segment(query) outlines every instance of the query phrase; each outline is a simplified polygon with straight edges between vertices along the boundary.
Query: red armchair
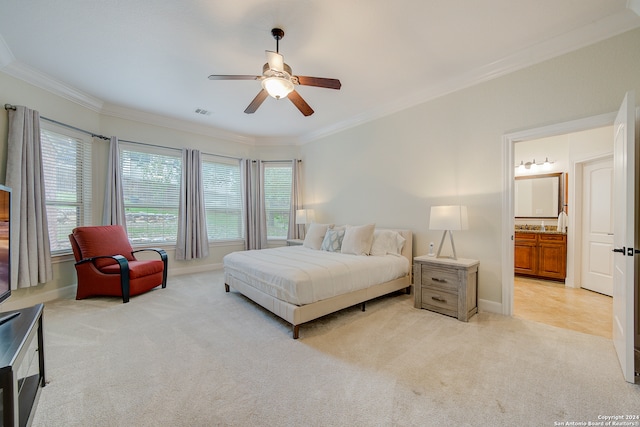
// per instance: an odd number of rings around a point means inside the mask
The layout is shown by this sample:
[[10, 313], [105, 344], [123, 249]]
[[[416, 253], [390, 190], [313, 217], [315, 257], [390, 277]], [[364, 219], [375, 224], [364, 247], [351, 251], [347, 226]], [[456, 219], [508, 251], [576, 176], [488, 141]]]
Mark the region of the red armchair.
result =
[[[124, 304], [128, 302], [130, 297], [146, 292], [160, 285], [166, 289], [167, 271], [167, 255], [164, 250], [156, 248], [146, 248], [133, 251], [123, 226], [117, 225], [93, 226], [75, 228], [69, 236], [76, 261], [75, 265], [78, 281], [76, 299], [82, 299], [93, 296], [121, 296]], [[137, 260], [133, 254], [141, 251], [154, 251], [160, 256], [161, 260]]]

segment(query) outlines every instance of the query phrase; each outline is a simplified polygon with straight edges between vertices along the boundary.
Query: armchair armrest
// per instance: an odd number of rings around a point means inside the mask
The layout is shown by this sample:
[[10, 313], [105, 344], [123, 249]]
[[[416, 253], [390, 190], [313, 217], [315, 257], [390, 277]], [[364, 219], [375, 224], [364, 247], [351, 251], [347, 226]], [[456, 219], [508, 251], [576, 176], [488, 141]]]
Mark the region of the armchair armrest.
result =
[[168, 263], [168, 259], [166, 251], [160, 248], [143, 248], [132, 251], [132, 255], [138, 252], [147, 251], [153, 251], [159, 254], [164, 266], [163, 273], [162, 288], [166, 288], [167, 277]]
[[121, 283], [123, 303], [129, 302], [130, 296], [129, 264], [127, 259], [121, 255], [113, 255], [111, 256], [100, 256], [85, 258], [75, 263], [79, 265], [91, 262], [92, 264], [96, 259], [109, 258], [113, 259], [119, 264], [120, 272]]

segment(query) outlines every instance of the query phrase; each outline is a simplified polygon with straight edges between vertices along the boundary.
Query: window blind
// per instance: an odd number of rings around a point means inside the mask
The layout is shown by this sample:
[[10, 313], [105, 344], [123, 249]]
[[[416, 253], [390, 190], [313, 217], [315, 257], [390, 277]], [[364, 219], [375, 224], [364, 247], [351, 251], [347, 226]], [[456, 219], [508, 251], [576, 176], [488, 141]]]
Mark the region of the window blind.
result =
[[244, 234], [243, 225], [242, 196], [242, 189], [239, 160], [224, 159], [211, 155], [202, 155], [202, 174], [204, 198], [207, 220], [207, 231], [209, 240], [238, 240], [243, 238]]
[[41, 144], [46, 207], [51, 250], [52, 254], [60, 254], [71, 250], [68, 236], [75, 227], [91, 224], [92, 218], [91, 201], [91, 141], [83, 135], [81, 136], [70, 130], [60, 130], [53, 126], [41, 125]]
[[267, 239], [287, 239], [288, 230], [292, 184], [292, 168], [290, 164], [278, 163], [266, 163], [264, 166], [264, 192], [267, 229]]
[[178, 151], [164, 148], [131, 144], [120, 142], [120, 164], [122, 176], [124, 202], [128, 236], [134, 244], [145, 244], [154, 243], [158, 244], [175, 243], [177, 239], [179, 194], [181, 175], [181, 158]]

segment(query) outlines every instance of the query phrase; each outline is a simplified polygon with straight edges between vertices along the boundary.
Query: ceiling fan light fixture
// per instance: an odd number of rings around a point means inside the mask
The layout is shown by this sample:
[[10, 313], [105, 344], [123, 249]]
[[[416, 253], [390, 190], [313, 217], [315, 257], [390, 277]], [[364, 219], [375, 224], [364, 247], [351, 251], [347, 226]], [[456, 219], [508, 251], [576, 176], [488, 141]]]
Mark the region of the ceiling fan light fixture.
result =
[[287, 97], [294, 89], [294, 84], [288, 79], [281, 77], [274, 76], [272, 77], [268, 77], [262, 80], [262, 86], [273, 98], [278, 99]]

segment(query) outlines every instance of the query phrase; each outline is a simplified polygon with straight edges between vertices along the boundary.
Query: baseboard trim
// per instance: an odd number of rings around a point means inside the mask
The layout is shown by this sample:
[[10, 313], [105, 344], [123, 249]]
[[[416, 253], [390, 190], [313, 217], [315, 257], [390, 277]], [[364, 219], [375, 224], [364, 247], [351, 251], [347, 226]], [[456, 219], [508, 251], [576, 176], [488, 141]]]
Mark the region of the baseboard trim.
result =
[[173, 267], [169, 269], [168, 273], [168, 277], [180, 276], [181, 275], [211, 271], [221, 270], [223, 267], [223, 263], [217, 263], [215, 264], [210, 264], [177, 268]]
[[499, 314], [503, 314], [503, 308], [501, 303], [496, 302], [488, 300], [479, 299], [478, 302], [478, 307], [479, 311], [484, 312], [489, 312]]
[[[21, 309], [41, 303], [46, 303], [58, 299], [75, 299], [77, 286], [76, 283], [49, 290], [40, 290], [33, 288], [20, 289], [12, 291], [12, 295], [9, 299], [2, 303], [1, 312]], [[223, 268], [223, 263], [211, 264], [185, 267], [181, 268], [169, 268], [168, 273], [168, 277], [178, 276], [188, 274], [219, 270]], [[169, 281], [168, 286], [172, 285]]]
[[24, 291], [26, 295], [20, 295], [21, 290], [16, 290], [12, 291], [12, 296], [2, 304], [2, 311], [7, 311], [21, 309], [41, 303], [46, 303], [58, 299], [74, 299], [76, 294], [76, 284], [66, 286], [45, 291], [33, 291], [27, 287]]

